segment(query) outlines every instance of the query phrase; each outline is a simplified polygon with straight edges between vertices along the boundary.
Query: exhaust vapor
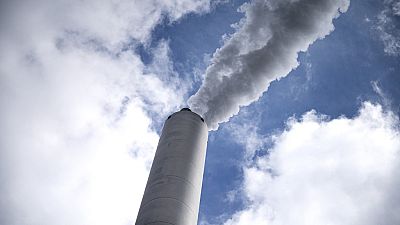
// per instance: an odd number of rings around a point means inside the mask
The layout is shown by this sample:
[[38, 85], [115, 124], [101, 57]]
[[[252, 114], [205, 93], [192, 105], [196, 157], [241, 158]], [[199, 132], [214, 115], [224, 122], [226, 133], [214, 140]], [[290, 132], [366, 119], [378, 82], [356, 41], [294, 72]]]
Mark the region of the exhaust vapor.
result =
[[299, 65], [297, 58], [299, 52], [305, 52], [312, 43], [319, 39], [323, 39], [327, 35], [334, 30], [333, 19], [337, 18], [342, 13], [346, 12], [351, 0], [255, 0], [241, 6], [240, 10], [245, 14], [244, 18], [235, 25], [236, 33], [225, 39], [224, 44], [221, 48], [217, 49], [206, 71], [204, 81], [198, 92], [189, 99], [188, 104], [192, 110], [203, 116], [207, 123], [210, 130], [218, 130], [218, 124], [227, 121], [239, 112], [241, 106], [246, 106], [260, 98], [264, 91], [268, 89], [270, 83], [285, 76]]

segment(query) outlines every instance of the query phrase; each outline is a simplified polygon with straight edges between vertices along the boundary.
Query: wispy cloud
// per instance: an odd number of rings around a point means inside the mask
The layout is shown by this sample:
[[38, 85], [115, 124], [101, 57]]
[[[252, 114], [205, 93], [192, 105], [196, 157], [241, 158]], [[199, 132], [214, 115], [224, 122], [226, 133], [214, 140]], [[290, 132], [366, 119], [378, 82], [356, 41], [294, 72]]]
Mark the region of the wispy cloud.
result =
[[384, 0], [384, 7], [383, 11], [378, 14], [375, 28], [378, 32], [380, 38], [384, 45], [384, 51], [387, 55], [394, 56], [400, 56], [400, 30], [397, 26], [394, 20], [396, 20], [400, 15], [400, 0]]

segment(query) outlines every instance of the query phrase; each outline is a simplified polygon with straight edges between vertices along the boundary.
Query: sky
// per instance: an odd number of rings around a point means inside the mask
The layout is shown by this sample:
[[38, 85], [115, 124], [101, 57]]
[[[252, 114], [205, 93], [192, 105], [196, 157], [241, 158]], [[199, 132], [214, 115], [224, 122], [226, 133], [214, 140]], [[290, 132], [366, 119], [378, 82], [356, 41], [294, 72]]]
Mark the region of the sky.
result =
[[170, 114], [188, 106], [205, 118], [209, 128], [209, 135], [198, 225], [319, 225], [387, 225], [400, 224], [400, 121], [400, 0], [123, 0], [109, 1], [81, 0], [37, 0], [0, 1], [0, 225], [79, 225], [134, 224], [163, 123]]

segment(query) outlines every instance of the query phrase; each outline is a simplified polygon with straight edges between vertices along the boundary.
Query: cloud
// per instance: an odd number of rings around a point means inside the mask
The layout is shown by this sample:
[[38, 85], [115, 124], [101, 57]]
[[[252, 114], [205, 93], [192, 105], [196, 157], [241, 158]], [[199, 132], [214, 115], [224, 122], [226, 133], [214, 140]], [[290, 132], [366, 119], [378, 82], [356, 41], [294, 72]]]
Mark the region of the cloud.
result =
[[384, 107], [385, 108], [390, 108], [394, 109], [391, 98], [390, 98], [384, 90], [382, 90], [381, 85], [379, 82], [380, 81], [373, 81], [372, 80], [371, 85], [374, 91], [379, 97], [380, 101]]
[[198, 0], [194, 1], [186, 0], [171, 0], [131, 1], [127, 0], [109, 1], [105, 0], [97, 1], [93, 0], [83, 1], [76, 0], [68, 1], [55, 1], [40, 0], [34, 2], [30, 1], [19, 0], [10, 2], [2, 2], [2, 9], [1, 22], [4, 35], [19, 39], [22, 45], [44, 43], [49, 38], [67, 33], [79, 33], [80, 36], [90, 40], [94, 40], [110, 48], [114, 47], [117, 52], [119, 47], [132, 39], [142, 42], [146, 42], [154, 26], [162, 20], [163, 16], [167, 16], [172, 21], [178, 20], [187, 13], [194, 12], [206, 12], [210, 6], [209, 0]]
[[15, 1], [1, 2], [0, 73], [0, 200], [0, 224], [16, 225], [23, 224], [37, 225], [60, 224], [76, 225], [83, 224], [132, 224], [136, 217], [150, 166], [158, 140], [158, 134], [153, 128], [154, 122], [161, 121], [170, 113], [183, 105], [189, 84], [182, 83], [172, 68], [169, 58], [168, 42], [161, 42], [153, 51], [155, 60], [149, 65], [144, 65], [134, 51], [137, 43], [146, 44], [153, 28], [165, 15], [174, 21], [191, 12], [203, 12], [208, 10], [209, 2], [184, 0], [166, 1], [43, 1]]
[[378, 32], [380, 38], [384, 45], [384, 51], [387, 55], [394, 56], [400, 56], [400, 31], [397, 27], [395, 21], [398, 16], [400, 16], [400, 0], [384, 0], [384, 8], [377, 17], [377, 21], [375, 27]]
[[239, 121], [231, 121], [225, 128], [227, 132], [231, 135], [233, 140], [237, 143], [243, 146], [244, 154], [245, 159], [250, 161], [258, 150], [262, 150], [267, 144], [271, 142], [268, 138], [264, 136], [259, 133], [259, 129], [257, 125], [260, 121], [259, 116], [254, 111], [250, 113], [248, 109], [244, 109], [241, 114]]
[[393, 15], [398, 16], [400, 16], [400, 1], [398, 0], [384, 0], [384, 2], [386, 5], [387, 9], [391, 11]]
[[271, 224], [314, 224], [367, 225], [381, 224], [386, 225], [399, 224], [400, 196], [397, 190], [400, 184], [400, 147], [399, 118], [391, 112], [385, 112], [381, 106], [365, 102], [359, 111], [359, 115], [351, 119], [343, 117], [331, 120], [313, 111], [304, 114], [300, 120], [293, 118], [289, 120], [287, 129], [282, 133], [274, 137], [274, 145], [266, 156], [258, 157], [251, 166], [244, 166], [244, 177], [242, 191], [247, 199], [244, 209], [235, 213], [229, 220], [225, 221], [224, 225]]
[[272, 81], [287, 75], [292, 70], [298, 66], [297, 56], [299, 52], [305, 52], [312, 43], [323, 38], [335, 29], [331, 21], [347, 10], [349, 4], [349, 0], [281, 0], [277, 1], [255, 0], [243, 5], [240, 10], [245, 13], [245, 18], [235, 25], [236, 31], [232, 36], [226, 38], [223, 46], [214, 53], [211, 63], [207, 69], [203, 84], [195, 95], [190, 98], [188, 103], [193, 110], [204, 116], [210, 129], [217, 129], [219, 123], [228, 121], [230, 117], [238, 113], [241, 106], [246, 106], [259, 98]]

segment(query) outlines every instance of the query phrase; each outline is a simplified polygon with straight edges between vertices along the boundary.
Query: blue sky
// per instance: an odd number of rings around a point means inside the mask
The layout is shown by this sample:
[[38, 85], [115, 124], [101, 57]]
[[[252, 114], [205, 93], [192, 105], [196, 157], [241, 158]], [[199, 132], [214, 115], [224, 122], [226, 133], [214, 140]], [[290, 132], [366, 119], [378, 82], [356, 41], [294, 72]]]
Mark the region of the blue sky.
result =
[[[0, 166], [0, 224], [133, 224], [162, 126], [166, 117], [188, 104], [187, 100], [203, 86], [212, 64], [219, 65], [216, 50], [227, 48], [238, 34], [265, 45], [267, 38], [240, 32], [245, 28], [231, 26], [241, 21], [262, 29], [268, 23], [245, 17], [246, 13], [237, 11], [242, 4], [276, 4], [274, 0], [240, 1], [177, 0], [139, 3], [131, 1], [103, 2], [89, 1], [84, 3], [79, 1], [57, 3], [42, 1], [36, 4], [28, 1], [2, 3], [0, 51], [1, 122]], [[337, 13], [339, 6], [332, 6], [337, 16], [332, 15], [325, 27], [333, 21], [334, 29], [317, 35], [306, 51], [296, 50], [298, 66], [288, 68], [289, 73], [274, 75], [255, 101], [246, 97], [245, 106], [241, 103], [239, 113], [223, 112], [228, 122], [217, 121], [218, 130], [210, 130], [199, 217], [200, 225], [285, 224], [376, 224], [395, 224], [400, 222], [397, 212], [400, 208], [398, 196], [400, 159], [399, 126], [400, 106], [400, 1], [342, 0], [336, 2], [351, 3], [344, 13]], [[238, 48], [251, 49], [251, 43], [239, 42]], [[245, 62], [231, 59], [235, 66]], [[366, 206], [356, 206], [362, 200]]]

